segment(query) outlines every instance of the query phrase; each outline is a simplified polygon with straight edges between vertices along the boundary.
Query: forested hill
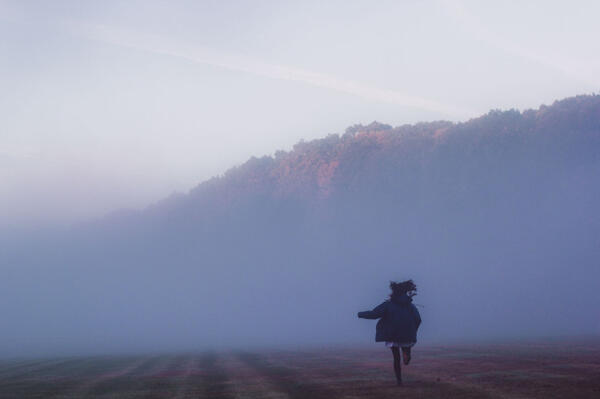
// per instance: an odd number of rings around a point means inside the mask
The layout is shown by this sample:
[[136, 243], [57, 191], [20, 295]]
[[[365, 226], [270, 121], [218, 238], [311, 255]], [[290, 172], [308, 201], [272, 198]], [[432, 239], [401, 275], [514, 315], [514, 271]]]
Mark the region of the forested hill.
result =
[[456, 338], [478, 339], [535, 336], [600, 334], [598, 311], [600, 303], [600, 95], [572, 97], [531, 111], [495, 111], [463, 123], [435, 122], [393, 127], [377, 123], [351, 127], [343, 134], [297, 144], [291, 151], [253, 159], [181, 195], [172, 197], [137, 213], [119, 213], [47, 240], [26, 242], [17, 250], [0, 252], [6, 273], [0, 287], [7, 300], [0, 307], [5, 328], [0, 353], [51, 352], [63, 341], [65, 347], [87, 351], [189, 348], [240, 345], [352, 343], [371, 341], [374, 327], [355, 320], [356, 312], [376, 305], [386, 297], [388, 280], [412, 278], [418, 283], [423, 322], [420, 338], [426, 342]]
[[199, 185], [188, 194], [170, 198], [158, 204], [151, 211], [177, 212], [178, 207], [195, 209], [196, 213], [187, 216], [210, 216], [213, 212], [228, 211], [258, 199], [279, 202], [293, 202], [296, 206], [319, 207], [324, 203], [347, 200], [355, 196], [365, 196], [367, 200], [396, 201], [397, 205], [410, 202], [421, 207], [431, 202], [441, 202], [461, 207], [470, 204], [478, 208], [492, 201], [500, 201], [502, 195], [518, 195], [517, 189], [528, 191], [534, 196], [521, 199], [534, 200], [536, 191], [554, 173], [561, 173], [598, 161], [600, 146], [600, 95], [570, 97], [538, 109], [521, 112], [514, 110], [504, 111], [494, 110], [483, 116], [458, 124], [442, 121], [395, 127], [375, 122], [367, 126], [357, 125], [348, 128], [343, 135], [332, 134], [322, 139], [297, 143], [290, 152], [279, 151], [273, 156], [253, 157], [244, 164]]

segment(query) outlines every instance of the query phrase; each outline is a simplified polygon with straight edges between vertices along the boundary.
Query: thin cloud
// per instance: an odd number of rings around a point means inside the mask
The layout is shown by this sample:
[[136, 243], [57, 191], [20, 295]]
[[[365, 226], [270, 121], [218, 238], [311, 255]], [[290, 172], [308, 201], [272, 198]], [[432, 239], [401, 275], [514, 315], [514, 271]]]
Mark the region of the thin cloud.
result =
[[478, 17], [472, 14], [463, 3], [458, 0], [439, 0], [450, 17], [459, 22], [462, 27], [466, 29], [477, 39], [505, 52], [514, 56], [534, 62], [542, 66], [561, 73], [568, 78], [584, 83], [593, 87], [599, 86], [600, 82], [593, 71], [585, 67], [587, 63], [567, 57], [552, 56], [537, 52], [533, 49], [525, 47], [517, 43], [505, 39], [486, 28], [480, 21]]
[[376, 87], [367, 84], [330, 75], [290, 66], [266, 63], [251, 57], [220, 53], [205, 47], [177, 42], [161, 36], [151, 35], [106, 25], [71, 25], [72, 29], [90, 39], [125, 47], [133, 48], [159, 54], [177, 57], [201, 64], [216, 66], [229, 70], [242, 72], [268, 78], [300, 82], [322, 88], [357, 96], [366, 100], [418, 108], [439, 113], [451, 118], [462, 118], [474, 115], [473, 111], [423, 98], [404, 94], [400, 92]]

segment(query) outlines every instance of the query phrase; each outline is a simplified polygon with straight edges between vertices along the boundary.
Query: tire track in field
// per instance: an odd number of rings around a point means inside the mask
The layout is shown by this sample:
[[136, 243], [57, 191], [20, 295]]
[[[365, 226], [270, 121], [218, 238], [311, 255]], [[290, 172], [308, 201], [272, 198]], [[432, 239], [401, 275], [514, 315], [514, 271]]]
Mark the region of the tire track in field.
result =
[[27, 367], [20, 367], [4, 376], [0, 380], [0, 397], [5, 398], [13, 398], [30, 397], [34, 395], [41, 397], [45, 397], [40, 395], [53, 387], [45, 381], [43, 372], [62, 365], [71, 363], [75, 359], [62, 359], [46, 360], [32, 363]]
[[[80, 372], [83, 378], [79, 378], [79, 383], [66, 389], [58, 390], [62, 398], [75, 398], [105, 396], [112, 397], [116, 395], [129, 395], [148, 398], [156, 396], [161, 397], [171, 397], [176, 385], [171, 371], [174, 366], [181, 363], [181, 357], [169, 356], [157, 356], [155, 357], [90, 359], [91, 364], [87, 369]], [[91, 376], [89, 380], [84, 377]]]
[[93, 392], [95, 387], [97, 387], [103, 383], [112, 379], [122, 377], [131, 374], [148, 362], [151, 359], [145, 358], [135, 358], [133, 359], [116, 359], [100, 374], [98, 374], [88, 380], [84, 380], [81, 384], [74, 388], [69, 394], [76, 398], [84, 397]]
[[81, 358], [62, 358], [60, 359], [48, 360], [37, 362], [28, 366], [16, 368], [14, 372], [2, 376], [2, 380], [7, 381], [11, 381], [30, 378], [34, 378], [42, 376], [44, 372], [58, 367], [59, 368], [72, 363], [81, 361]]
[[229, 374], [222, 365], [218, 356], [213, 352], [208, 352], [198, 356], [194, 356], [187, 361], [183, 375], [180, 375], [179, 383], [173, 397], [180, 399], [185, 398], [232, 399], [236, 396], [232, 395], [231, 382]]
[[103, 364], [102, 360], [98, 358], [76, 358], [46, 366], [36, 371], [28, 372], [26, 376], [16, 376], [22, 378], [15, 378], [8, 380], [4, 380], [0, 387], [0, 397], [10, 393], [11, 397], [42, 397], [46, 398], [55, 397], [64, 397], [79, 385], [89, 371], [96, 369]]
[[209, 352], [200, 356], [199, 363], [200, 368], [203, 370], [201, 382], [201, 397], [213, 399], [234, 399], [235, 397], [231, 390], [229, 382], [229, 377], [225, 369], [218, 364], [216, 352]]
[[267, 376], [260, 373], [256, 370], [240, 360], [235, 353], [228, 353], [220, 358], [223, 362], [223, 365], [230, 375], [231, 389], [233, 396], [237, 398], [250, 399], [289, 399], [287, 393], [278, 391], [271, 383]]
[[237, 357], [244, 363], [266, 377], [270, 384], [278, 390], [285, 394], [291, 399], [304, 399], [308, 398], [315, 399], [330, 399], [343, 398], [339, 393], [320, 384], [316, 384], [307, 382], [303, 379], [301, 374], [289, 367], [276, 365], [270, 362], [263, 356], [251, 353], [243, 352], [238, 352]]
[[7, 361], [3, 362], [2, 366], [0, 366], [0, 379], [5, 375], [20, 369], [31, 368], [36, 368], [34, 367], [53, 361], [50, 359], [31, 359], [29, 360], [19, 360]]
[[184, 398], [190, 389], [189, 385], [191, 385], [191, 380], [193, 380], [193, 374], [197, 372], [199, 362], [196, 356], [191, 356], [187, 361], [184, 367], [184, 371], [181, 377], [181, 380], [177, 387], [175, 394], [174, 399], [179, 399]]
[[139, 385], [139, 380], [149, 372], [153, 372], [157, 367], [164, 363], [164, 357], [160, 356], [143, 357], [121, 370], [113, 374], [109, 374], [105, 376], [107, 378], [101, 378], [88, 386], [83, 387], [82, 391], [78, 397], [125, 394], [132, 390], [132, 387]]
[[135, 393], [145, 398], [172, 398], [174, 395], [180, 382], [181, 373], [178, 366], [182, 363], [186, 356], [178, 355], [163, 356], [163, 360], [154, 368], [149, 372], [143, 375], [135, 381], [136, 385], [142, 388]]
[[4, 372], [0, 373], [0, 377], [4, 380], [18, 378], [28, 375], [47, 368], [50, 366], [57, 366], [70, 360], [62, 357], [57, 359], [51, 359], [39, 360], [13, 366], [8, 369], [4, 370]]

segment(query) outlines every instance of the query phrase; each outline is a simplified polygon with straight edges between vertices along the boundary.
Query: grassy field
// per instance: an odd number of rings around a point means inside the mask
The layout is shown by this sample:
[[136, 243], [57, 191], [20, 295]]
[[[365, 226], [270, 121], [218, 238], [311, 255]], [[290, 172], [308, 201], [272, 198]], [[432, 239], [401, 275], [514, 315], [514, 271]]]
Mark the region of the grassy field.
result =
[[411, 364], [403, 367], [404, 387], [395, 386], [389, 350], [379, 345], [366, 349], [329, 349], [302, 351], [241, 352], [237, 351], [147, 356], [95, 357], [8, 360], [0, 361], [0, 398], [76, 398], [93, 397], [116, 398], [288, 398], [292, 399], [383, 398], [600, 398], [600, 342], [582, 344], [551, 343], [498, 345], [415, 347]]

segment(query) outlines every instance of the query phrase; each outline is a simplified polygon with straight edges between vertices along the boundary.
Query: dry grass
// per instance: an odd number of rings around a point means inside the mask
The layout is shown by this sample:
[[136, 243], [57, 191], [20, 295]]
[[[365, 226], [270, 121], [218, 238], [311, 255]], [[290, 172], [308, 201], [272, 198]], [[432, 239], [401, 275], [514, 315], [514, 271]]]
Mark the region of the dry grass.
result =
[[411, 365], [403, 368], [405, 386], [396, 388], [391, 367], [391, 354], [384, 348], [299, 351], [206, 353], [165, 356], [98, 357], [1, 361], [0, 366], [0, 398], [213, 398], [217, 399], [246, 398], [297, 399], [407, 398], [600, 398], [600, 342], [567, 346], [556, 343], [437, 347], [415, 347]]

